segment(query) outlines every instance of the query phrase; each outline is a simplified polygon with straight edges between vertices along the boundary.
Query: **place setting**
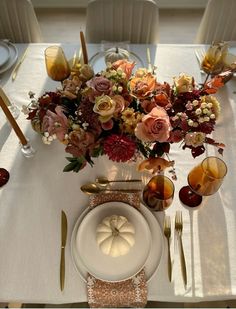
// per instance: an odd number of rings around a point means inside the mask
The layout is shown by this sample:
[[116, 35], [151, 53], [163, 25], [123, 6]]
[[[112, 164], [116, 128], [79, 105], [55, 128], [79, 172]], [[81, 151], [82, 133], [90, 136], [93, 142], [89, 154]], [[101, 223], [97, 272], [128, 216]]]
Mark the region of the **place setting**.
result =
[[[147, 48], [147, 68], [134, 67], [136, 63], [125, 57], [126, 53], [116, 47], [104, 70], [95, 73], [93, 68], [90, 64], [83, 33], [81, 33], [81, 57], [75, 53], [73, 59], [68, 60], [61, 46], [50, 46], [45, 49], [45, 69], [49, 77], [59, 83], [58, 88], [44, 94], [38, 98], [30, 92], [29, 104], [22, 108], [33, 130], [40, 135], [43, 143], [48, 146], [57, 142], [63, 145], [66, 156], [67, 164], [62, 170], [66, 173], [71, 172], [80, 173], [87, 167], [95, 167], [98, 157], [111, 162], [119, 169], [119, 164], [125, 164], [131, 172], [130, 177], [111, 177], [108, 173], [101, 174], [87, 182], [81, 183], [79, 194], [85, 194], [89, 199], [80, 206], [84, 209], [74, 221], [70, 238], [67, 232], [69, 224], [65, 210], [61, 214], [61, 239], [60, 288], [62, 292], [66, 289], [66, 275], [68, 257], [65, 253], [65, 246], [69, 247], [75, 270], [87, 288], [88, 303], [92, 307], [104, 307], [145, 306], [147, 301], [148, 285], [154, 277], [162, 261], [165, 266], [166, 281], [169, 285], [173, 285], [173, 262], [171, 246], [172, 232], [171, 218], [168, 214], [170, 208], [178, 198], [179, 203], [175, 215], [174, 234], [177, 240], [182, 278], [184, 290], [191, 284], [188, 278], [188, 259], [185, 255], [183, 236], [184, 232], [184, 221], [182, 213], [186, 210], [197, 211], [201, 208], [202, 197], [214, 194], [219, 190], [227, 173], [227, 166], [221, 158], [225, 147], [223, 142], [213, 139], [211, 135], [215, 128], [220, 112], [220, 104], [214, 95], [225, 84], [222, 76], [217, 75], [199, 85], [194, 81], [194, 77], [183, 73], [173, 78], [173, 84], [159, 82]], [[187, 152], [194, 158], [204, 154], [205, 159], [189, 171], [185, 186], [176, 192], [178, 176], [171, 151], [173, 144], [178, 144], [182, 152]], [[208, 147], [214, 147], [216, 155], [212, 157], [208, 155]], [[131, 177], [137, 173], [140, 177]], [[118, 53], [123, 54], [120, 59]]]

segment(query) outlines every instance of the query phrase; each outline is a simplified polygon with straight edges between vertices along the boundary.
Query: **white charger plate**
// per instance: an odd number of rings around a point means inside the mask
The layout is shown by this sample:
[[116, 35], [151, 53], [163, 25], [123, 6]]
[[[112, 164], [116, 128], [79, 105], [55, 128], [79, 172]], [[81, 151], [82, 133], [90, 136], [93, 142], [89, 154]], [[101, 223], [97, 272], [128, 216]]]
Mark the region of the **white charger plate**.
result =
[[[110, 202], [101, 205], [93, 209], [85, 216], [78, 229], [75, 239], [75, 244], [78, 256], [91, 275], [101, 280], [112, 282], [118, 282], [130, 278], [139, 272], [143, 267], [149, 255], [151, 244], [151, 236], [149, 227], [146, 220], [138, 210], [121, 202]], [[113, 257], [103, 254], [96, 242], [96, 231], [97, 227], [105, 217], [111, 216], [112, 215], [118, 215], [126, 217], [130, 223], [135, 227], [135, 242], [127, 254], [117, 257]]]
[[[149, 226], [151, 234], [151, 246], [150, 250], [149, 255], [144, 265], [145, 273], [147, 281], [148, 282], [150, 281], [156, 272], [160, 263], [163, 252], [164, 244], [163, 236], [161, 227], [160, 227], [159, 223], [151, 211], [146, 207], [142, 204], [140, 204], [141, 215], [143, 215]], [[90, 212], [89, 208], [86, 208], [77, 220], [72, 233], [71, 242], [71, 249], [72, 259], [75, 267], [82, 279], [87, 282], [88, 269], [87, 269], [81, 260], [75, 245], [78, 228], [86, 215]]]
[[0, 74], [1, 74], [7, 71], [8, 70], [14, 65], [18, 58], [18, 51], [14, 44], [13, 45], [10, 41], [6, 42], [7, 46], [8, 46], [10, 51], [10, 55], [8, 60], [5, 64], [0, 67]]
[[8, 46], [4, 41], [0, 41], [0, 67], [1, 67], [9, 60], [10, 56], [10, 50]]

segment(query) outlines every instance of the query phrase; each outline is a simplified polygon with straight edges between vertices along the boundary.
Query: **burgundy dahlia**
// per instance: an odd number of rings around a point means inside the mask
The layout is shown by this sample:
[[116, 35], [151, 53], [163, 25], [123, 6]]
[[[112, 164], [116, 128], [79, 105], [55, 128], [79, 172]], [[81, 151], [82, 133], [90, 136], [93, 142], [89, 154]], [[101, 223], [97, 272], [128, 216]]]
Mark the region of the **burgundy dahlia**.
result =
[[122, 135], [113, 134], [111, 135], [105, 139], [104, 144], [104, 153], [108, 156], [110, 160], [118, 162], [125, 162], [131, 159], [132, 158], [134, 154], [136, 149], [136, 143], [126, 136]]

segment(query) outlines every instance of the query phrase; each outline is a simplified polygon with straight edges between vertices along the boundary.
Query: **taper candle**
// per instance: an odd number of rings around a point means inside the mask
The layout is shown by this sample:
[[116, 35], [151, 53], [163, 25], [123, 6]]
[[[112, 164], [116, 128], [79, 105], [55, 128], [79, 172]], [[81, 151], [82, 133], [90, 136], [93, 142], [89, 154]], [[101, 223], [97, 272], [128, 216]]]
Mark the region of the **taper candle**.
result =
[[[20, 128], [16, 121], [9, 110], [7, 104], [8, 106], [8, 99], [7, 97], [3, 91], [1, 87], [0, 88], [0, 106], [5, 114], [12, 127], [19, 139], [22, 145], [26, 145], [28, 142], [26, 138]], [[6, 99], [6, 97], [7, 98], [7, 102]]]
[[83, 31], [80, 31], [80, 36], [81, 44], [82, 52], [83, 56], [84, 64], [88, 64], [88, 57], [86, 44]]

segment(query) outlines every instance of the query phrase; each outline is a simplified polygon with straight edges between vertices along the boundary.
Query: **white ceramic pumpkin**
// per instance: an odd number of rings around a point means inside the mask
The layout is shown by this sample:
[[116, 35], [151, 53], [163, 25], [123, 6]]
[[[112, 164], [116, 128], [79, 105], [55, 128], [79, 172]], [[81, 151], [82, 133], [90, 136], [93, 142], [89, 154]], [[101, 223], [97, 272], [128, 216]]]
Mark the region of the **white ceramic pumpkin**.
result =
[[100, 249], [104, 254], [109, 256], [116, 257], [127, 254], [132, 246], [134, 245], [135, 241], [135, 230], [133, 225], [123, 216], [116, 215], [112, 215], [112, 216], [104, 218], [97, 228], [96, 233], [96, 237], [97, 243]]
[[106, 64], [115, 62], [115, 61], [123, 59], [129, 59], [129, 52], [127, 50], [116, 47], [108, 49], [105, 53], [105, 60]]

